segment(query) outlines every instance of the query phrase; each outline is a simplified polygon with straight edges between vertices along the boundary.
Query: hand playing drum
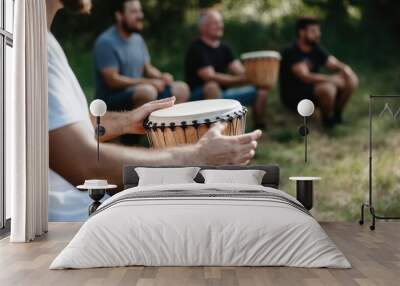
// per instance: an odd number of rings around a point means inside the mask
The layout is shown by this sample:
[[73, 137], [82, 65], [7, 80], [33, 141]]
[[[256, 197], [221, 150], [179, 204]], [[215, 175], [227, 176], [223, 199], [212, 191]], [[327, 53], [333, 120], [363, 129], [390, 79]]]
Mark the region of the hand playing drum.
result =
[[189, 144], [193, 144], [199, 141], [202, 136], [217, 122], [221, 122], [225, 123], [224, 135], [239, 135], [244, 133], [245, 129], [246, 108], [241, 105], [238, 101], [225, 99], [217, 99], [213, 100], [206, 100], [177, 104], [168, 108], [155, 111], [151, 113], [145, 127], [150, 145], [155, 148], [160, 148], [171, 147]]
[[[160, 165], [166, 164], [185, 165], [239, 165], [248, 164], [255, 154], [257, 143], [263, 133], [259, 130], [244, 134], [246, 110], [240, 103], [234, 100], [212, 100], [173, 105], [176, 98], [172, 97], [151, 102], [127, 113], [129, 120], [126, 121], [132, 128], [123, 128], [134, 134], [142, 134], [147, 133], [151, 144], [158, 149], [151, 152], [134, 152], [134, 160], [151, 162], [155, 158]], [[154, 121], [148, 121], [149, 116]], [[147, 117], [147, 124], [143, 123]], [[140, 157], [145, 155], [145, 159]]]
[[246, 69], [246, 75], [250, 83], [258, 87], [266, 88], [270, 89], [275, 86], [278, 78], [279, 69], [281, 57], [279, 53], [275, 51], [257, 51], [243, 54], [241, 58]]

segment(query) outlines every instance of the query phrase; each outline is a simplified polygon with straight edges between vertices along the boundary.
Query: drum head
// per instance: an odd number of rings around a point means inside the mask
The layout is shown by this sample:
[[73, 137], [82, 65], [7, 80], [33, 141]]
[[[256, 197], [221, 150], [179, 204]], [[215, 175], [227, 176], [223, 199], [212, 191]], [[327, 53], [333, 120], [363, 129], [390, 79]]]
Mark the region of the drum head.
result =
[[242, 60], [247, 60], [263, 58], [273, 58], [279, 60], [281, 59], [281, 56], [279, 52], [275, 51], [254, 51], [256, 52], [251, 52], [243, 54], [241, 57]]
[[197, 123], [214, 122], [220, 119], [226, 119], [227, 115], [241, 114], [243, 110], [242, 106], [237, 100], [223, 99], [215, 99], [213, 100], [203, 100], [177, 104], [169, 108], [158, 110], [150, 114], [149, 118], [149, 122], [155, 123], [159, 126], [162, 124], [168, 125], [172, 123], [179, 125], [184, 122], [190, 126], [195, 120]]

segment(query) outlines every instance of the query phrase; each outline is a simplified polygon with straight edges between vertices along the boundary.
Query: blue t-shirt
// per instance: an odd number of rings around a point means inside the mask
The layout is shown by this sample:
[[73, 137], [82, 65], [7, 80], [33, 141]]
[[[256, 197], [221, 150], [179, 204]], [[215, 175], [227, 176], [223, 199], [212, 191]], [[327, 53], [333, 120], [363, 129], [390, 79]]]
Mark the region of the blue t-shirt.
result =
[[112, 26], [100, 35], [96, 41], [94, 49], [96, 86], [96, 97], [105, 101], [107, 97], [125, 90], [129, 90], [129, 88], [118, 90], [111, 90], [106, 84], [101, 74], [101, 70], [105, 68], [116, 68], [120, 75], [135, 78], [139, 78], [143, 77], [144, 65], [150, 61], [149, 53], [146, 45], [141, 35], [137, 33], [133, 33], [129, 38], [125, 39], [120, 35], [115, 26]]

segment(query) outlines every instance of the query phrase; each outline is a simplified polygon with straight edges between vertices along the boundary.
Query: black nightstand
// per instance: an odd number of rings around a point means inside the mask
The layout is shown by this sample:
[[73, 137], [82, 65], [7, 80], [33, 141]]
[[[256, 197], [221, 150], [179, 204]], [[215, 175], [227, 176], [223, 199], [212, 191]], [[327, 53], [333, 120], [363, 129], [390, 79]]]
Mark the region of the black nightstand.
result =
[[105, 193], [111, 191], [109, 190], [114, 189], [118, 187], [115, 185], [108, 184], [106, 180], [86, 180], [84, 184], [76, 187], [79, 189], [87, 190], [88, 192], [89, 197], [93, 200], [93, 203], [88, 207], [89, 216], [94, 212], [97, 210], [97, 209], [101, 204], [100, 200], [104, 197]]
[[292, 181], [296, 181], [296, 199], [303, 204], [303, 205], [307, 210], [311, 210], [313, 206], [313, 181], [317, 181], [322, 179], [319, 177], [290, 177], [289, 179]]

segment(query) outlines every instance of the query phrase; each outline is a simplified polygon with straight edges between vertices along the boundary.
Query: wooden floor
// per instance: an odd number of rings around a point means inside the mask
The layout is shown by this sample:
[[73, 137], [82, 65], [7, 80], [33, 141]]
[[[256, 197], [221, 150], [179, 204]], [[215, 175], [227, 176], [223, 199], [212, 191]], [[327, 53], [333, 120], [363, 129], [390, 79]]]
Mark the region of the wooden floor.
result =
[[41, 239], [29, 244], [10, 244], [7, 238], [0, 241], [0, 285], [5, 286], [30, 285], [28, 286], [41, 285], [71, 286], [80, 285], [165, 285], [169, 286], [188, 285], [254, 285], [258, 286], [265, 285], [380, 285], [385, 286], [400, 285], [400, 224], [395, 222], [389, 223], [380, 222], [375, 232], [371, 232], [366, 225], [361, 227], [355, 223], [322, 223], [323, 227], [350, 261], [354, 268], [348, 270], [326, 269], [310, 269], [279, 267], [134, 267], [80, 270], [48, 270], [49, 264], [79, 229], [80, 223], [51, 223], [49, 233]]

